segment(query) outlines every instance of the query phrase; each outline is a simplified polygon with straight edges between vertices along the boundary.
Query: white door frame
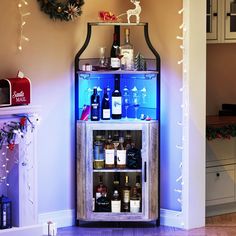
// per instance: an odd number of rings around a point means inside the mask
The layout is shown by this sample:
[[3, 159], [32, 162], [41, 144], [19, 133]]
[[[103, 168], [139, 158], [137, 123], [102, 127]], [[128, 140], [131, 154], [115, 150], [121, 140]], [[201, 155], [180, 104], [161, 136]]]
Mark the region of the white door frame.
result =
[[183, 137], [182, 172], [183, 178], [182, 201], [182, 226], [186, 229], [201, 227], [205, 225], [205, 139], [205, 135], [206, 103], [206, 0], [183, 0], [183, 18], [185, 31], [184, 34], [184, 46], [183, 81]]

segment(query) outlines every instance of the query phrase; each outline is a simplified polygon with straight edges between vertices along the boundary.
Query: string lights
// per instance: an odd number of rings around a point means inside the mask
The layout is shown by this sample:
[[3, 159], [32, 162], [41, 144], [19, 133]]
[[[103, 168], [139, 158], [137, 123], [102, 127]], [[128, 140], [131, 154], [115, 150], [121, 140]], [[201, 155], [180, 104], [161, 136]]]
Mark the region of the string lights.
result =
[[[184, 184], [183, 177], [183, 157], [185, 150], [185, 145], [184, 145], [186, 138], [186, 125], [188, 114], [188, 106], [185, 100], [187, 96], [188, 91], [186, 86], [187, 72], [187, 68], [185, 59], [185, 39], [187, 30], [184, 21], [179, 27], [180, 30], [182, 30], [182, 36], [177, 35], [176, 39], [181, 41], [180, 48], [182, 51], [182, 59], [180, 59], [177, 63], [177, 64], [182, 66], [183, 85], [182, 86], [179, 90], [179, 91], [182, 95], [182, 103], [180, 107], [182, 111], [182, 120], [177, 122], [177, 124], [182, 130], [182, 137], [181, 144], [176, 144], [176, 148], [182, 152], [179, 168], [181, 174], [180, 175], [176, 180], [177, 183], [180, 183], [180, 187], [179, 187], [173, 190], [180, 196], [177, 198], [177, 202], [181, 205], [181, 210], [178, 214], [178, 216], [183, 215], [183, 188]], [[178, 14], [184, 14], [184, 8], [182, 8], [182, 9], [178, 11]], [[181, 224], [183, 227], [185, 224], [183, 220], [183, 218]]]
[[21, 52], [23, 50], [22, 45], [23, 41], [27, 41], [28, 43], [29, 39], [29, 38], [24, 35], [24, 27], [26, 24], [26, 17], [30, 15], [32, 13], [28, 12], [24, 12], [23, 7], [23, 6], [27, 6], [28, 5], [28, 1], [26, 0], [19, 0], [18, 5], [18, 7], [20, 15], [20, 30], [19, 43], [18, 48]]

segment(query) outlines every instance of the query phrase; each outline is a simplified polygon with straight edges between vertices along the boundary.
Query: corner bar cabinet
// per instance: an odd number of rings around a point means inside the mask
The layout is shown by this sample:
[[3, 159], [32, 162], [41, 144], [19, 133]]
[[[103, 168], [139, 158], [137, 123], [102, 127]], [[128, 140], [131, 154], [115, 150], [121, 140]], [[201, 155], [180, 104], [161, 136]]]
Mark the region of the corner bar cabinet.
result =
[[[87, 221], [91, 222], [98, 221], [121, 222], [119, 221], [130, 222], [140, 221], [147, 222], [154, 221], [158, 226], [160, 222], [160, 159], [159, 155], [160, 151], [160, 68], [160, 57], [158, 53], [151, 44], [148, 32], [148, 23], [133, 24], [119, 23], [107, 23], [93, 22], [87, 24], [87, 36], [85, 41], [75, 58], [75, 93], [76, 147], [76, 215], [77, 225], [81, 221]], [[80, 57], [89, 44], [93, 27], [113, 27], [120, 41], [120, 34], [121, 28], [130, 27], [132, 32], [133, 27], [143, 27], [146, 44], [152, 53], [154, 58], [145, 58], [147, 68], [145, 71], [103, 70], [82, 71], [82, 66], [88, 63], [95, 67], [98, 63], [99, 59], [94, 58], [90, 59]], [[80, 119], [84, 105], [90, 105], [90, 98], [92, 89], [94, 86], [103, 88], [104, 86], [108, 87], [113, 91], [115, 78], [119, 78], [121, 94], [124, 88], [131, 90], [134, 86], [140, 91], [140, 105], [138, 111], [139, 116], [143, 113], [152, 119], [146, 120], [135, 119], [135, 109], [131, 104], [127, 111], [128, 117], [124, 118], [125, 109], [122, 107], [122, 119], [114, 120], [84, 121]], [[113, 134], [116, 132], [124, 134], [129, 133], [135, 141], [135, 145], [141, 154], [141, 165], [138, 169], [127, 168], [121, 169], [115, 168], [107, 168], [95, 169], [93, 165], [94, 157], [94, 143], [97, 135], [106, 136], [109, 132]], [[111, 199], [111, 192], [114, 175], [118, 173], [120, 177], [120, 188], [124, 187], [124, 179], [128, 175], [130, 187], [135, 185], [136, 177], [140, 177], [141, 192], [140, 209], [137, 213], [120, 211], [115, 213], [111, 211], [107, 212], [98, 211], [94, 208], [95, 188], [97, 186], [99, 177], [102, 175], [104, 185], [107, 185], [107, 190], [108, 199]], [[102, 97], [102, 90], [99, 95]]]

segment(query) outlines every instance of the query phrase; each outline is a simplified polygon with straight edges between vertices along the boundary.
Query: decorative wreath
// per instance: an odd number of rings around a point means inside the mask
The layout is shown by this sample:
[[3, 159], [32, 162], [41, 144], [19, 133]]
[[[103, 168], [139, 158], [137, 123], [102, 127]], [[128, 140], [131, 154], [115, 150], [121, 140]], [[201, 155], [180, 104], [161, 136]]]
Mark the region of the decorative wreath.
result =
[[50, 16], [50, 18], [56, 20], [56, 19], [60, 19], [61, 21], [65, 21], [74, 20], [74, 19], [82, 14], [82, 12], [81, 8], [84, 3], [84, 0], [66, 0], [63, 2], [58, 2], [58, 0], [37, 0], [39, 3], [42, 11]]

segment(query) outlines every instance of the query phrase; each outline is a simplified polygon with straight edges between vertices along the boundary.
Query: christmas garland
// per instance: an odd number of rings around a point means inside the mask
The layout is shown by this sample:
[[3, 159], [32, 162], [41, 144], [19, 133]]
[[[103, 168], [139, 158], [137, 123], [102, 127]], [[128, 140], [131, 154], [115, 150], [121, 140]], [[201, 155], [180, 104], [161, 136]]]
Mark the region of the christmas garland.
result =
[[39, 3], [42, 11], [50, 16], [50, 18], [56, 20], [56, 19], [60, 19], [61, 21], [65, 21], [74, 20], [74, 19], [82, 14], [82, 12], [81, 8], [84, 3], [84, 0], [67, 0], [63, 3], [56, 0], [38, 0]]
[[220, 127], [213, 127], [207, 126], [206, 131], [206, 136], [208, 140], [219, 139], [230, 139], [232, 137], [236, 137], [236, 124], [231, 124], [233, 125], [228, 125]]
[[12, 121], [8, 123], [5, 123], [3, 126], [0, 130], [0, 151], [2, 148], [3, 144], [5, 144], [6, 143], [9, 150], [13, 150], [15, 146], [15, 141], [17, 136], [24, 138], [24, 136], [27, 131], [27, 121], [31, 124], [32, 130], [34, 127], [34, 125], [33, 124], [27, 116], [22, 116], [24, 117], [20, 117], [20, 121], [18, 122]]

